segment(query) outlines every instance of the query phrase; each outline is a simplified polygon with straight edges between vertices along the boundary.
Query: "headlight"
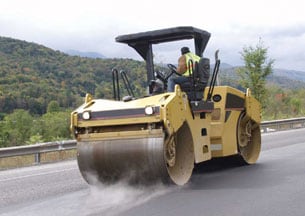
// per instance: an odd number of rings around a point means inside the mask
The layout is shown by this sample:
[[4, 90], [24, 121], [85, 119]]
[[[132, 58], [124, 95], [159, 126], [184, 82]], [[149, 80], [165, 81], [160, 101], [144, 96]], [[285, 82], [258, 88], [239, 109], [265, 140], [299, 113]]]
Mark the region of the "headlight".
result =
[[150, 115], [154, 114], [154, 107], [148, 106], [146, 107], [145, 108], [145, 113], [146, 115]]
[[89, 120], [91, 117], [91, 115], [89, 111], [84, 111], [82, 114], [82, 118], [85, 120]]

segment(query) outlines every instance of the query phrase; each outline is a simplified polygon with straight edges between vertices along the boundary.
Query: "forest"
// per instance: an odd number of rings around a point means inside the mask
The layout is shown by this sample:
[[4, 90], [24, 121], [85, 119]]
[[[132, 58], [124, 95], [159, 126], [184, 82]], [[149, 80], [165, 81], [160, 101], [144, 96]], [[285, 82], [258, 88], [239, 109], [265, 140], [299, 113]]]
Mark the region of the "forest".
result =
[[[69, 125], [70, 121], [70, 112], [82, 103], [86, 93], [90, 93], [96, 98], [112, 99], [112, 68], [126, 71], [136, 96], [145, 95], [146, 78], [144, 62], [128, 59], [89, 58], [76, 56], [70, 56], [62, 52], [53, 50], [44, 46], [37, 44], [5, 37], [0, 37], [0, 147], [20, 145], [63, 139], [70, 139]], [[268, 92], [268, 103], [263, 104], [263, 120], [277, 119], [304, 116], [305, 110], [305, 83], [271, 75], [268, 80], [267, 86]], [[221, 85], [229, 85], [241, 89], [235, 70], [237, 68], [225, 68], [220, 70], [220, 77]], [[127, 93], [123, 91], [123, 95]]]

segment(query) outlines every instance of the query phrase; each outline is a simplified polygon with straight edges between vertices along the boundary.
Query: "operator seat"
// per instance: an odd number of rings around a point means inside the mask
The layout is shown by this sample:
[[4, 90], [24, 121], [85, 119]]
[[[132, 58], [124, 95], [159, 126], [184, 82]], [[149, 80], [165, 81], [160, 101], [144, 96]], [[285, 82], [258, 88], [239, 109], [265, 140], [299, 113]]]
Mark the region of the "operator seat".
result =
[[181, 84], [180, 85], [182, 91], [186, 92], [190, 101], [199, 101], [203, 99], [203, 96], [204, 90], [207, 85], [210, 75], [210, 60], [207, 58], [201, 58], [198, 63], [196, 61], [195, 66], [196, 67], [192, 70], [193, 72], [187, 81]]

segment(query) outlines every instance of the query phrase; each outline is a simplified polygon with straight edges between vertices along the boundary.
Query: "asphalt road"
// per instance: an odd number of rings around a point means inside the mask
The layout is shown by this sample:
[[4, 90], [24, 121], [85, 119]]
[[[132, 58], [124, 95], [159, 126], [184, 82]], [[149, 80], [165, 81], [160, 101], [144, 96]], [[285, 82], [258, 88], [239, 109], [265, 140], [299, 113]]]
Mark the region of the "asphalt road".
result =
[[232, 162], [232, 158], [212, 161], [201, 165], [193, 175], [190, 182], [183, 187], [173, 186], [166, 186], [159, 184], [145, 188], [133, 188], [122, 183], [110, 186], [100, 185], [92, 188], [86, 184], [79, 173], [76, 161], [70, 161], [52, 164], [0, 171], [0, 215], [32, 215], [122, 215], [126, 216], [141, 215], [156, 215], [178, 216], [182, 215], [193, 216], [203, 215], [216, 216], [221, 215], [274, 216], [288, 215], [295, 216], [305, 216], [305, 135], [305, 128], [296, 130], [263, 134], [263, 149], [257, 164], [249, 166], [240, 166]]

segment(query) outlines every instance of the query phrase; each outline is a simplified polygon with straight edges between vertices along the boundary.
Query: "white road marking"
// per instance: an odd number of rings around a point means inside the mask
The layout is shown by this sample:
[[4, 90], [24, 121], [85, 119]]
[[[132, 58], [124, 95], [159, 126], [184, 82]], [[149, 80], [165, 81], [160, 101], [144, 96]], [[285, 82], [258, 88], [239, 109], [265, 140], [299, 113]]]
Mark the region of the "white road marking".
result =
[[66, 169], [53, 171], [45, 172], [34, 174], [26, 175], [10, 178], [1, 179], [0, 182], [4, 182], [9, 181], [18, 180], [26, 178], [41, 176], [46, 175], [57, 173], [68, 171], [75, 170], [79, 168], [70, 168]]

